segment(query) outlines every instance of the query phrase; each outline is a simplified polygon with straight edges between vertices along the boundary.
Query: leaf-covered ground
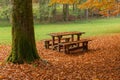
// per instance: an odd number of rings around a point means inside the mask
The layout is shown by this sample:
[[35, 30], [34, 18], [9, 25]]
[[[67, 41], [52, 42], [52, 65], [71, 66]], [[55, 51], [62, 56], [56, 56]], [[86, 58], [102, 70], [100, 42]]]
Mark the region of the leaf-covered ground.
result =
[[25, 64], [21, 65], [15, 64], [14, 65], [10, 63], [8, 64], [1, 63], [8, 55], [9, 52], [10, 54], [10, 46], [6, 45], [0, 45], [0, 80], [2, 79], [5, 80], [120, 80], [120, 34], [116, 34], [114, 35], [110, 35], [99, 37], [90, 38], [94, 40], [90, 42], [89, 47], [89, 51], [85, 52], [74, 52], [70, 54], [66, 54], [57, 52], [56, 51], [48, 50], [44, 49], [43, 46], [42, 42], [37, 42], [37, 45], [38, 51], [42, 59], [45, 59], [42, 61], [40, 60], [35, 62], [31, 64]]

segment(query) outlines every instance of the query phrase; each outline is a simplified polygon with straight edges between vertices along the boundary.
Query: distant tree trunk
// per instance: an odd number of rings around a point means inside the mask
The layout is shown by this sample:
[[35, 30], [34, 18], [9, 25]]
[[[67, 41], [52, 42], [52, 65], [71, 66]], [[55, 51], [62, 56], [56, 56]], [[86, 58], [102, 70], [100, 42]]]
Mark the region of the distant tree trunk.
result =
[[56, 4], [55, 4], [51, 7], [53, 7], [52, 15], [54, 17], [52, 19], [54, 20], [50, 20], [54, 22], [56, 21]]
[[76, 12], [77, 10], [77, 4], [75, 3], [71, 6], [73, 6], [73, 12]]
[[40, 19], [40, 22], [44, 20], [43, 16], [42, 12], [43, 14], [43, 8], [42, 10], [43, 6], [41, 5], [44, 5], [44, 1], [43, 0], [39, 0], [39, 13], [40, 17], [39, 15]]
[[49, 5], [49, 0], [39, 0], [39, 12], [40, 22], [44, 21], [48, 21], [49, 19], [49, 10], [48, 3]]
[[79, 9], [78, 12], [79, 13], [78, 16], [79, 19], [82, 19], [81, 9]]
[[75, 10], [75, 4], [73, 4], [73, 13]]
[[[82, 15], [81, 11], [82, 13], [81, 9], [78, 9], [78, 14], [79, 12], [78, 18], [81, 19], [82, 19]], [[81, 4], [81, 0], [79, 0], [79, 4]]]
[[[117, 9], [120, 11], [120, 6], [119, 3], [120, 5], [120, 0], [116, 0], [117, 5]], [[120, 12], [118, 13], [117, 13], [116, 17], [118, 17]]]
[[68, 21], [69, 11], [69, 5], [67, 4], [63, 4], [63, 19], [64, 21]]
[[18, 63], [22, 63], [26, 62], [29, 63], [35, 60], [35, 59], [39, 59], [39, 58], [36, 47], [35, 40], [34, 32], [33, 21], [32, 6], [32, 0], [11, 0], [12, 2], [12, 7], [13, 5], [12, 10], [13, 8], [12, 13], [12, 49], [11, 53], [8, 58], [7, 61], [9, 62]]
[[88, 9], [85, 9], [85, 17], [87, 20], [89, 16], [89, 12]]
[[9, 11], [10, 9], [7, 10], [6, 7], [7, 9], [9, 4], [10, 6], [10, 4], [9, 0], [4, 0], [2, 4], [0, 4], [0, 6], [2, 6], [4, 10], [3, 14], [5, 15], [5, 19], [9, 21], [10, 21], [9, 18], [9, 13], [10, 15]]

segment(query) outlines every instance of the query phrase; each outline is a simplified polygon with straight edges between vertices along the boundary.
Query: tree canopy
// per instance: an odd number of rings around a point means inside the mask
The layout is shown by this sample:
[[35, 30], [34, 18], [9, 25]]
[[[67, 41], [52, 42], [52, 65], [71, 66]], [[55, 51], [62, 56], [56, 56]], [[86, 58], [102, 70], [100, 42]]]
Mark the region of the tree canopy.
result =
[[115, 0], [87, 0], [86, 2], [78, 6], [78, 8], [85, 9], [93, 9], [91, 10], [96, 11], [97, 10], [99, 14], [106, 16], [112, 16], [116, 15], [120, 13], [120, 2]]
[[54, 3], [63, 4], [73, 4], [78, 2], [78, 0], [51, 0], [50, 4], [56, 4]]

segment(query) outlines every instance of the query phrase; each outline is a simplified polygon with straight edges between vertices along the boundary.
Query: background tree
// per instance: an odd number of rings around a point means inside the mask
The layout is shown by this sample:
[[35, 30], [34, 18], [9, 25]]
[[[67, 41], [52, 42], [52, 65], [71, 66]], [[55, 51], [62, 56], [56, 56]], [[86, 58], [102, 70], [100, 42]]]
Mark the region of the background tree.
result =
[[68, 20], [69, 12], [69, 7], [70, 3], [71, 5], [75, 4], [78, 0], [51, 0], [50, 2], [51, 6], [53, 4], [62, 4], [63, 6], [63, 20], [66, 21]]
[[49, 0], [38, 0], [39, 2], [39, 13], [40, 21], [45, 21], [49, 20], [49, 15], [50, 17], [49, 13], [50, 15], [49, 10], [50, 12], [49, 5]]
[[3, 19], [8, 20], [9, 22], [11, 13], [11, 8], [10, 1], [8, 0], [0, 0], [0, 18]]
[[57, 4], [54, 4], [50, 7], [52, 7], [52, 19], [50, 19], [50, 21], [55, 22], [56, 21], [56, 17], [57, 9], [56, 8]]
[[12, 49], [11, 53], [8, 58], [7, 61], [9, 62], [18, 63], [22, 63], [26, 62], [28, 63], [34, 61], [34, 60], [39, 59], [39, 58], [36, 47], [35, 40], [34, 32], [33, 23], [32, 5], [32, 0], [11, 0], [12, 2]]
[[64, 21], [68, 21], [69, 11], [69, 4], [63, 4], [63, 19]]
[[79, 6], [79, 8], [84, 9], [90, 9], [94, 12], [97, 12], [97, 14], [101, 14], [101, 15], [109, 17], [107, 16], [113, 16], [114, 14], [114, 16], [119, 14], [120, 12], [120, 1], [116, 0], [87, 0], [86, 2]]

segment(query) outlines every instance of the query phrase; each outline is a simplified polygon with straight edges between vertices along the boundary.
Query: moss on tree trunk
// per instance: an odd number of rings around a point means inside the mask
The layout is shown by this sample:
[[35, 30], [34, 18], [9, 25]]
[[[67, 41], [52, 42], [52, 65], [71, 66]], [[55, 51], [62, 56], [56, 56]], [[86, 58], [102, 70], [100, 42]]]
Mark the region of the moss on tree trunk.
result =
[[13, 9], [12, 12], [12, 50], [7, 60], [9, 62], [18, 63], [22, 63], [26, 62], [29, 63], [35, 60], [35, 59], [39, 59], [39, 56], [37, 52], [35, 41], [34, 31], [33, 22], [32, 6], [32, 0], [11, 0], [12, 2]]

